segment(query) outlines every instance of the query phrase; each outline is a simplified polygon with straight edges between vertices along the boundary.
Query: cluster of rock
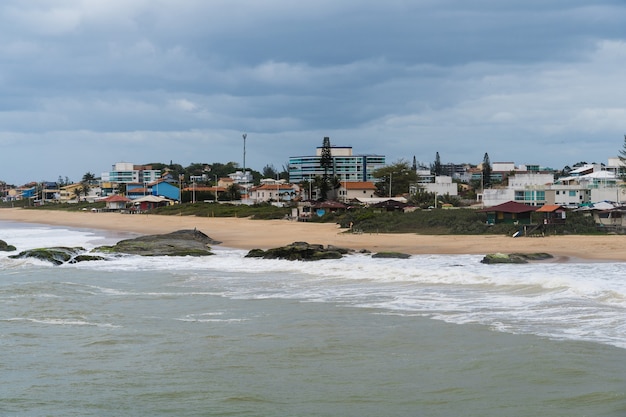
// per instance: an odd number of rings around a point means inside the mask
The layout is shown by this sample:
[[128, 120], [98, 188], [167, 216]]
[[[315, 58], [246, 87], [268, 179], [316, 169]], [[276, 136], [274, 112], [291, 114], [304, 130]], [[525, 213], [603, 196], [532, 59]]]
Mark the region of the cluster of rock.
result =
[[310, 244], [306, 242], [294, 242], [288, 245], [267, 250], [255, 249], [249, 251], [246, 257], [251, 258], [276, 259], [296, 260], [309, 261], [327, 259], [337, 259], [342, 258], [344, 254], [351, 252], [351, 250], [330, 245], [325, 247], [320, 244]]
[[[56, 265], [86, 261], [101, 260], [107, 259], [99, 254], [128, 254], [146, 256], [206, 256], [213, 255], [210, 245], [221, 244], [205, 234], [195, 230], [182, 230], [166, 234], [142, 236], [136, 238], [122, 240], [112, 246], [101, 246], [94, 249], [95, 254], [89, 253], [82, 247], [62, 247], [40, 248], [23, 251], [9, 258], [34, 258], [51, 262]], [[304, 242], [294, 242], [288, 245], [266, 250], [258, 249], [250, 250], [245, 257], [249, 258], [280, 259], [302, 261], [313, 261], [327, 259], [337, 259], [356, 251], [331, 245], [311, 244]], [[481, 262], [487, 264], [517, 264], [550, 259], [552, 255], [545, 253], [533, 253], [529, 254], [517, 253], [506, 254], [496, 253], [486, 255]], [[374, 258], [391, 258], [404, 259], [411, 258], [409, 254], [394, 252], [380, 252], [370, 255]], [[0, 251], [16, 251], [15, 247], [0, 240]], [[359, 253], [370, 253], [362, 249]]]
[[[123, 240], [112, 246], [102, 246], [95, 248], [90, 254], [83, 247], [57, 247], [30, 249], [8, 257], [15, 259], [32, 258], [51, 262], [56, 265], [86, 261], [101, 260], [106, 260], [107, 258], [98, 254], [129, 254], [145, 256], [204, 256], [213, 255], [209, 245], [222, 243], [212, 239], [202, 232], [195, 230], [182, 230], [166, 234], [142, 236], [132, 239]], [[0, 248], [4, 247], [9, 251], [16, 251], [15, 247], [0, 241]]]
[[[331, 245], [326, 246], [319, 244], [310, 244], [306, 242], [294, 242], [288, 245], [266, 250], [258, 249], [254, 249], [249, 251], [246, 257], [251, 258], [276, 259], [307, 261], [313, 261], [325, 259], [337, 259], [341, 258], [346, 254], [355, 253], [356, 251]], [[393, 252], [381, 252], [370, 255], [374, 258], [393, 258], [406, 259], [411, 256], [408, 254]], [[360, 250], [359, 253], [371, 253], [366, 250]]]
[[56, 265], [60, 265], [66, 263], [76, 263], [84, 261], [103, 260], [103, 257], [94, 255], [87, 254], [85, 249], [81, 247], [52, 247], [48, 248], [40, 248], [23, 251], [16, 255], [9, 256], [9, 258], [19, 259], [20, 258], [33, 258], [45, 261], [48, 261]]

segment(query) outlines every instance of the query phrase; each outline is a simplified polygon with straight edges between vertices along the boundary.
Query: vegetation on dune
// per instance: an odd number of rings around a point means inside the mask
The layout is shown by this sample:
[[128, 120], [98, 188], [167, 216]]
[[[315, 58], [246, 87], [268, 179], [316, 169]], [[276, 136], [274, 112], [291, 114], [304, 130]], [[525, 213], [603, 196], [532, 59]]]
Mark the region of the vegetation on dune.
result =
[[[520, 229], [521, 225], [508, 224], [486, 225], [486, 214], [473, 209], [463, 209], [447, 210], [443, 209], [423, 210], [417, 210], [409, 213], [397, 212], [383, 212], [371, 208], [363, 209], [351, 209], [323, 216], [313, 220], [319, 222], [332, 222], [340, 224], [344, 228], [349, 228], [352, 224], [352, 230], [367, 233], [407, 233], [455, 235], [496, 234], [512, 235]], [[577, 212], [568, 213], [567, 223], [563, 225], [548, 225], [544, 231], [548, 234], [599, 234], [594, 219]], [[534, 224], [541, 223], [540, 215], [535, 215]]]
[[161, 207], [150, 211], [151, 214], [170, 215], [182, 215], [204, 217], [249, 217], [255, 219], [265, 220], [270, 219], [283, 219], [291, 213], [291, 208], [276, 207], [270, 204], [243, 205], [207, 203], [191, 203], [189, 204], [180, 204]]
[[[417, 233], [421, 234], [462, 235], [490, 234], [511, 235], [520, 229], [520, 225], [508, 224], [486, 225], [486, 214], [474, 209], [419, 209], [412, 212], [389, 212], [373, 208], [361, 208], [357, 207], [326, 214], [321, 217], [314, 216], [308, 221], [324, 223], [337, 223], [343, 228], [366, 233]], [[277, 207], [270, 204], [242, 205], [223, 203], [209, 203], [199, 202], [171, 205], [148, 211], [149, 214], [207, 217], [238, 217], [262, 220], [287, 218], [291, 213], [291, 207]], [[544, 231], [547, 234], [596, 234], [601, 233], [592, 218], [579, 212], [569, 212], [565, 225], [547, 225]], [[30, 207], [30, 209], [81, 211], [104, 207], [103, 203], [80, 203], [76, 204], [54, 204], [37, 207]], [[543, 221], [539, 214], [533, 214], [533, 223], [539, 224]]]

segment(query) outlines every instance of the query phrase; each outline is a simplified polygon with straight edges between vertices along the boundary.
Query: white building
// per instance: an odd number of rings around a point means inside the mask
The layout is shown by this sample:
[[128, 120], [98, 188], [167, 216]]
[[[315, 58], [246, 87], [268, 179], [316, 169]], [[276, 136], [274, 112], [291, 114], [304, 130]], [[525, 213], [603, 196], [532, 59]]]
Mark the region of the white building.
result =
[[505, 187], [492, 188], [483, 190], [482, 199], [484, 207], [490, 207], [505, 203], [509, 201], [514, 201], [525, 204], [536, 206], [541, 206], [546, 204], [546, 197], [545, 193], [546, 187], [552, 183], [554, 179], [552, 174], [548, 173], [534, 172], [525, 172], [523, 173], [517, 173], [508, 177], [508, 185]]
[[446, 176], [434, 176], [434, 182], [426, 183], [420, 183], [420, 186], [422, 186], [426, 192], [433, 193], [439, 195], [443, 195], [458, 196], [458, 191], [457, 184], [452, 181], [452, 177]]
[[135, 165], [131, 163], [123, 162], [118, 162], [112, 166], [111, 171], [101, 173], [101, 182], [120, 183], [151, 183], [161, 178], [161, 170], [155, 170], [150, 166]]

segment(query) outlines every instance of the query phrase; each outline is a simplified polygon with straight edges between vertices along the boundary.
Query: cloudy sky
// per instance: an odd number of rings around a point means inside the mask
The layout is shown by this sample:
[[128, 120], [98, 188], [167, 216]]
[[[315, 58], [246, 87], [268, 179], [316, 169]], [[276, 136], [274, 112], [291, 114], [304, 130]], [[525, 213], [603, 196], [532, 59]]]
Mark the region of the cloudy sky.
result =
[[270, 0], [2, 0], [0, 8], [0, 180], [15, 184], [68, 177], [77, 182], [87, 171], [100, 175], [116, 162], [189, 164], [233, 161], [243, 165], [243, 133], [247, 133], [245, 166], [261, 171], [267, 163], [281, 169], [291, 156], [310, 155], [327, 135], [335, 146], [352, 146], [356, 154], [384, 154], [391, 163], [402, 159], [432, 162], [439, 151], [442, 162], [480, 163], [486, 151], [492, 162], [509, 161], [558, 168], [581, 161], [604, 162], [622, 149], [626, 124], [626, 6], [623, 0], [320, 0], [314, 1]]

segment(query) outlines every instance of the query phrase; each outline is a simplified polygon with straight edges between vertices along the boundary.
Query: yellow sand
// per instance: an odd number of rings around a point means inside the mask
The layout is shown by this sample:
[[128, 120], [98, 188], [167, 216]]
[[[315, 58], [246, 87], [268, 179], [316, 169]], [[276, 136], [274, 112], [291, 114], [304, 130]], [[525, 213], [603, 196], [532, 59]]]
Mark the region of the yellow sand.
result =
[[244, 218], [213, 218], [186, 216], [166, 216], [138, 214], [51, 211], [9, 208], [0, 210], [0, 220], [4, 220], [116, 231], [123, 231], [144, 234], [157, 234], [196, 228], [216, 240], [222, 241], [223, 246], [244, 249], [260, 248], [265, 249], [284, 245], [296, 241], [340, 246], [357, 250], [366, 249], [373, 252], [392, 251], [414, 254], [475, 254], [523, 252], [545, 252], [562, 257], [571, 257], [592, 260], [607, 260], [626, 261], [626, 235], [523, 237], [514, 238], [506, 236], [485, 235], [475, 236], [440, 236], [409, 234], [358, 234], [346, 233], [335, 224], [306, 223], [283, 220], [252, 220]]

